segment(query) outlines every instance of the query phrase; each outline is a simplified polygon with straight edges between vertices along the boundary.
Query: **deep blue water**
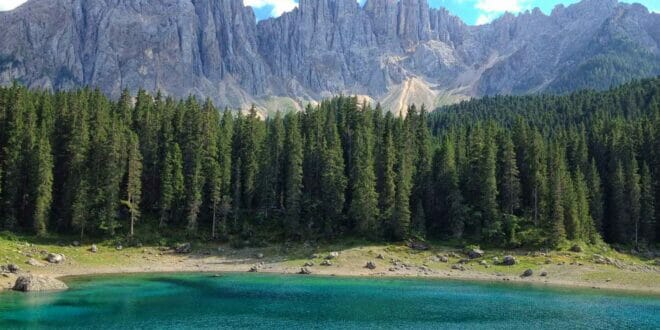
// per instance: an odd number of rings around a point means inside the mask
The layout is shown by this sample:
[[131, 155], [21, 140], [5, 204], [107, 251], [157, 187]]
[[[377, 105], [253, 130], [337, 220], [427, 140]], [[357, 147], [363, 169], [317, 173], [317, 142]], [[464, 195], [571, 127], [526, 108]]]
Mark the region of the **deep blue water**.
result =
[[0, 293], [0, 329], [29, 328], [134, 329], [260, 328], [274, 329], [281, 328], [316, 329], [345, 328], [462, 329], [660, 329], [660, 297], [616, 293], [593, 290], [562, 289], [509, 284], [430, 280], [335, 278], [327, 277], [265, 275], [261, 274], [224, 274], [218, 278], [206, 274], [178, 274], [174, 275], [135, 275], [70, 279], [71, 290], [57, 293]]

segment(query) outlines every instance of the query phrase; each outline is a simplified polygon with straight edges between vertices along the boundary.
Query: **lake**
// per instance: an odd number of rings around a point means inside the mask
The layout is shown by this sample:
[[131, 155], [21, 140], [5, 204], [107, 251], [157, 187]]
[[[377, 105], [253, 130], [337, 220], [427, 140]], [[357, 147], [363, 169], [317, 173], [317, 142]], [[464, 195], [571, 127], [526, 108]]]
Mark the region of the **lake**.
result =
[[469, 282], [440, 280], [352, 278], [251, 274], [223, 274], [219, 277], [203, 274], [153, 274], [72, 278], [67, 280], [72, 290], [53, 293], [0, 293], [0, 329], [26, 328], [133, 329], [265, 328], [338, 329], [368, 328], [375, 329], [399, 328], [416, 329], [456, 328], [461, 329], [555, 329], [559, 328], [582, 329], [660, 329], [660, 297], [610, 292], [590, 289], [568, 289], [504, 283]]

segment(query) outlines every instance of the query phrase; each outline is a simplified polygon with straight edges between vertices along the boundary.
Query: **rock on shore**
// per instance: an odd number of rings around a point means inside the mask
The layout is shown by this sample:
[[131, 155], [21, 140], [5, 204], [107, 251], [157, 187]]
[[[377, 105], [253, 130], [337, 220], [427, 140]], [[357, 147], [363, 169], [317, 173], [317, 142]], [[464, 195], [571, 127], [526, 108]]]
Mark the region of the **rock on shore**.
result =
[[65, 290], [69, 287], [63, 282], [54, 278], [44, 276], [34, 275], [25, 275], [18, 277], [14, 285], [13, 290], [18, 291], [27, 292], [50, 291]]

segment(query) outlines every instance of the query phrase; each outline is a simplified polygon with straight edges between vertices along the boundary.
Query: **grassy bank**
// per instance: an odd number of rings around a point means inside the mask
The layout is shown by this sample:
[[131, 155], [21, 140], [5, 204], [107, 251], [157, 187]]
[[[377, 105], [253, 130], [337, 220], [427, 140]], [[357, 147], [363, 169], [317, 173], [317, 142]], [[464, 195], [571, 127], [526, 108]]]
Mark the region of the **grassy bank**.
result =
[[[517, 250], [485, 249], [485, 256], [460, 264], [461, 259], [467, 259], [461, 248], [430, 243], [428, 251], [413, 250], [404, 244], [377, 244], [359, 241], [345, 241], [340, 243], [316, 246], [308, 244], [290, 244], [272, 245], [261, 248], [247, 248], [237, 249], [223, 244], [193, 243], [192, 254], [178, 254], [166, 247], [157, 246], [123, 247], [119, 251], [113, 241], [99, 242], [83, 242], [78, 246], [74, 246], [74, 241], [65, 238], [37, 239], [30, 237], [0, 237], [0, 264], [15, 263], [25, 272], [55, 276], [79, 275], [109, 273], [159, 272], [212, 272], [233, 271], [244, 272], [255, 266], [259, 272], [297, 273], [305, 263], [313, 263], [308, 268], [312, 274], [358, 276], [394, 276], [508, 281], [641, 291], [660, 294], [660, 270], [655, 260], [636, 255], [620, 253], [606, 246], [594, 247], [583, 247], [583, 252], [561, 251], [544, 252]], [[65, 254], [66, 260], [63, 264], [50, 264], [44, 260], [47, 252]], [[493, 258], [503, 259], [504, 255], [513, 255], [518, 262], [511, 267], [493, 263]], [[331, 266], [320, 265], [331, 251], [339, 251], [339, 256], [331, 260]], [[13, 284], [14, 275], [3, 275], [1, 286], [7, 287]], [[527, 268], [535, 273], [529, 277], [520, 277]], [[368, 269], [364, 266], [369, 261], [376, 263], [376, 269]], [[97, 244], [98, 252], [93, 253], [89, 250], [92, 243]], [[35, 266], [26, 263], [31, 258], [42, 264]], [[442, 262], [443, 256], [448, 258], [447, 262]]]

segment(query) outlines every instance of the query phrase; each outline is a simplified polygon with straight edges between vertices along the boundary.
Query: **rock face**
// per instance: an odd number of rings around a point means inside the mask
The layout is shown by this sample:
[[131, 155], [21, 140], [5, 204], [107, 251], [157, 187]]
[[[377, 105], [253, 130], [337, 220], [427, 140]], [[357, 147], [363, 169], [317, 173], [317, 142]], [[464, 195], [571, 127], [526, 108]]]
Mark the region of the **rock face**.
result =
[[26, 275], [24, 276], [20, 276], [16, 281], [13, 290], [18, 291], [28, 292], [37, 291], [45, 291], [64, 290], [68, 289], [66, 284], [56, 279], [48, 277], [43, 276], [31, 275]]
[[17, 80], [31, 87], [66, 89], [81, 86], [97, 86], [112, 97], [118, 97], [124, 88], [134, 91], [140, 88], [179, 97], [191, 94], [212, 99], [219, 105], [244, 108], [254, 103], [262, 108], [300, 109], [304, 103], [342, 93], [361, 95], [367, 99], [381, 101], [386, 108], [397, 112], [410, 103], [424, 103], [430, 107], [471, 97], [504, 93], [520, 94], [543, 91], [566, 91], [584, 87], [605, 88], [627, 79], [660, 74], [660, 15], [651, 13], [642, 5], [619, 3], [615, 0], [585, 0], [569, 7], [558, 6], [547, 16], [537, 9], [515, 16], [508, 14], [490, 24], [478, 26], [467, 25], [444, 9], [430, 8], [427, 0], [367, 0], [362, 8], [355, 0], [300, 0], [298, 8], [279, 17], [257, 22], [252, 9], [244, 6], [243, 0], [31, 0], [15, 10], [0, 13], [0, 83], [7, 84]]

